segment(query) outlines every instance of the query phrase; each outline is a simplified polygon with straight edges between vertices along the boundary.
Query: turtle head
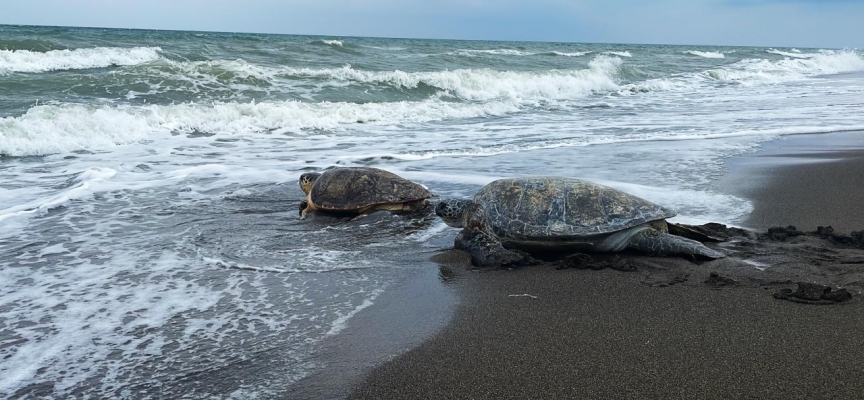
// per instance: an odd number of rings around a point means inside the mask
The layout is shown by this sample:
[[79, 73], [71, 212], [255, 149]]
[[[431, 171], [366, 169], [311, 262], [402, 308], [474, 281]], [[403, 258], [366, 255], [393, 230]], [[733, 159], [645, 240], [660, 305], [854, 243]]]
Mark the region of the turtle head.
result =
[[465, 226], [469, 209], [474, 202], [472, 200], [460, 199], [443, 199], [436, 207], [435, 212], [447, 225], [460, 228]]
[[299, 182], [300, 186], [304, 193], [308, 194], [310, 192], [311, 188], [315, 181], [322, 174], [313, 172], [308, 172], [310, 173], [305, 173], [300, 176]]

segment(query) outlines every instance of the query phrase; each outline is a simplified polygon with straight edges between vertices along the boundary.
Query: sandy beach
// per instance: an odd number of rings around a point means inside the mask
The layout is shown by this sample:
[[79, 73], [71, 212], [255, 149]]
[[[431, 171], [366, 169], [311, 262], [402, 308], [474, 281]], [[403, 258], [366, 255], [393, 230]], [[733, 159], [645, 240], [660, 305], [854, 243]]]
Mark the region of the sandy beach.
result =
[[[863, 397], [864, 213], [860, 213], [864, 141], [864, 50], [853, 42], [822, 39], [816, 33], [862, 38], [841, 30], [803, 26], [788, 16], [810, 10], [797, 2], [776, 2], [764, 7], [679, 2], [659, 10], [661, 18], [620, 18], [619, 11], [658, 11], [617, 5], [521, 4], [381, 4], [373, 19], [357, 17], [371, 6], [306, 8], [324, 19], [308, 32], [284, 22], [285, 15], [307, 20], [298, 4], [227, 8], [172, 2], [164, 7], [136, 1], [134, 13], [86, 0], [87, 21], [49, 21], [44, 12], [0, 21], [0, 343], [0, 398], [174, 399], [609, 398]], [[552, 204], [550, 211], [518, 220], [550, 221], [548, 233], [568, 231], [554, 217], [579, 215], [587, 230], [627, 223], [621, 212], [669, 217], [674, 234], [720, 238], [697, 248], [706, 257], [729, 255], [715, 261], [638, 254], [540, 254], [523, 269], [475, 269], [453, 243], [460, 233], [433, 212], [444, 199], [469, 199], [499, 179], [551, 175], [585, 180], [653, 202], [635, 209], [606, 194], [560, 197], [519, 196], [519, 211]], [[398, 213], [420, 190], [390, 174], [423, 186], [434, 195], [427, 209]], [[818, 8], [836, 7], [840, 18], [824, 26], [855, 26], [852, 2], [821, 2]], [[648, 41], [649, 28], [668, 29], [679, 24], [685, 33]], [[180, 18], [175, 5], [194, 15], [222, 12], [221, 18]], [[325, 176], [307, 193], [299, 183], [304, 177]], [[661, 245], [645, 231], [631, 246]], [[699, 36], [706, 15], [717, 38]], [[494, 21], [503, 23], [500, 36], [489, 33]], [[771, 24], [789, 24], [800, 39]], [[623, 22], [632, 34], [606, 29]], [[301, 204], [319, 208], [302, 218]], [[357, 22], [376, 32], [348, 29]], [[606, 210], [587, 209], [597, 198]], [[745, 27], [775, 35], [758, 37]]]
[[[551, 266], [491, 271], [470, 271], [458, 252], [446, 253], [435, 260], [453, 272], [458, 302], [452, 321], [425, 343], [372, 370], [348, 397], [357, 399], [420, 398], [855, 398], [864, 392], [864, 304], [860, 301], [864, 262], [862, 250], [834, 249], [831, 242], [815, 237], [804, 236], [764, 246], [758, 257], [732, 254], [727, 260], [697, 263], [678, 258], [658, 258], [624, 255], [625, 270], [557, 269]], [[786, 138], [766, 145], [763, 151], [728, 160], [729, 174], [717, 186], [752, 198], [755, 208], [745, 225], [761, 230], [771, 226], [799, 225], [802, 230], [812, 230], [818, 225], [831, 225], [844, 232], [864, 228], [860, 206], [864, 190], [860, 183], [864, 159], [859, 132]], [[853, 300], [831, 305], [809, 305], [775, 299], [772, 295], [783, 288], [792, 288], [800, 281], [849, 288]], [[709, 274], [719, 273], [720, 283]]]

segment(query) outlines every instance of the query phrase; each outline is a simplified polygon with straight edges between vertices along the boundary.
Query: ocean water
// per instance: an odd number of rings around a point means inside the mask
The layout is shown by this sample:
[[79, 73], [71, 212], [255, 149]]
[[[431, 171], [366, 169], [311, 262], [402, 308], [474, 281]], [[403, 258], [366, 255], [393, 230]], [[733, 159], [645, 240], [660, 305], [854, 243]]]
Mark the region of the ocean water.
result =
[[321, 216], [299, 221], [296, 208], [303, 195], [296, 182], [301, 173], [336, 166], [376, 166], [418, 181], [442, 196], [469, 196], [485, 183], [504, 176], [550, 174], [585, 178], [619, 188], [677, 210], [680, 221], [740, 223], [752, 208], [748, 200], [720, 192], [711, 183], [724, 173], [723, 161], [783, 136], [864, 129], [864, 54], [861, 50], [424, 40], [0, 26], [0, 303], [0, 397], [265, 398], [284, 396], [292, 384], [320, 368], [313, 357], [322, 342], [343, 332], [353, 317], [427, 263], [421, 262], [451, 241], [456, 232], [434, 219], [380, 214], [358, 221]]

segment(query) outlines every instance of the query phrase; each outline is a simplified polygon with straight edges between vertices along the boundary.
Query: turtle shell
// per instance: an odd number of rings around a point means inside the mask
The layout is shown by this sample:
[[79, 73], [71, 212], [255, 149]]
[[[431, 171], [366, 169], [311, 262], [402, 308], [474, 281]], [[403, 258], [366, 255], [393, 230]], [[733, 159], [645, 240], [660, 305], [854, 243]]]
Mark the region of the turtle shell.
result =
[[524, 241], [565, 241], [569, 238], [579, 238], [606, 234], [626, 229], [652, 221], [673, 217], [677, 213], [646, 200], [615, 189], [583, 180], [560, 177], [527, 177], [492, 181], [475, 195], [474, 202], [483, 209], [487, 231], [503, 240]]
[[319, 209], [335, 211], [354, 211], [368, 206], [380, 204], [410, 202], [429, 198], [433, 195], [420, 185], [400, 177], [390, 172], [375, 168], [365, 167], [348, 167], [329, 170], [322, 173], [315, 181], [310, 191], [310, 199]]

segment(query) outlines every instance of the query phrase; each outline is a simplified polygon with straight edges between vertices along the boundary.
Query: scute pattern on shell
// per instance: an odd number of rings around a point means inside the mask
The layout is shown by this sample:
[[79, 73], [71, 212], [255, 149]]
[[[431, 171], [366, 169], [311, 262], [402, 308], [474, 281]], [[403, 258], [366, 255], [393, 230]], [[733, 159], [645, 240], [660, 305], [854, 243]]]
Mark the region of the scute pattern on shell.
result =
[[485, 186], [474, 198], [475, 202], [483, 208], [487, 231], [502, 240], [565, 240], [572, 238], [606, 234], [626, 229], [652, 221], [673, 217], [675, 212], [643, 199], [609, 187], [578, 179], [559, 177], [528, 177], [497, 180]]
[[371, 205], [391, 203], [402, 203], [431, 198], [432, 194], [420, 185], [410, 181], [384, 170], [368, 167], [346, 167], [337, 168], [323, 172], [314, 183], [310, 193], [310, 198], [318, 208], [325, 210], [342, 211], [352, 211]]

